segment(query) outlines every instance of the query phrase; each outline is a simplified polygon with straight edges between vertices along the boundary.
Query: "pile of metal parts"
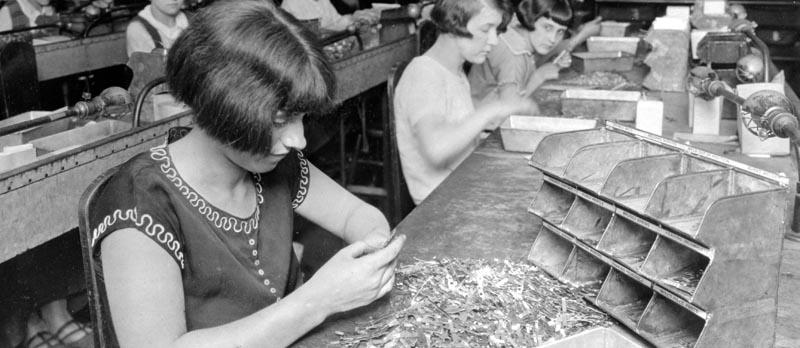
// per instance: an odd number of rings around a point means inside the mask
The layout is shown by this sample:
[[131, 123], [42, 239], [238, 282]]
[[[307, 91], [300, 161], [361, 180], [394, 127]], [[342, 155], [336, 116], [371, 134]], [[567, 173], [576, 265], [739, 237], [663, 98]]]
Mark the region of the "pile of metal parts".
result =
[[396, 286], [391, 295], [388, 308], [368, 321], [359, 323], [352, 332], [335, 331], [338, 338], [330, 344], [348, 347], [535, 347], [593, 327], [610, 326], [614, 323], [611, 318], [583, 300], [584, 295], [593, 295], [598, 287], [574, 288], [559, 282], [531, 264], [502, 260], [454, 259], [443, 258], [398, 266]]

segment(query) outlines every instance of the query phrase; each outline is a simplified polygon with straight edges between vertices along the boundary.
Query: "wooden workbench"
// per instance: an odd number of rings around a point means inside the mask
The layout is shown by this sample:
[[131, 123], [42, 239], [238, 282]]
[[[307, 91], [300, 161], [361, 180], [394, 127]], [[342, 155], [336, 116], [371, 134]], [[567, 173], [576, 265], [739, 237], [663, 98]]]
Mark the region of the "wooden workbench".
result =
[[[434, 257], [444, 257], [525, 260], [528, 253], [541, 226], [541, 219], [526, 211], [542, 180], [542, 173], [528, 165], [522, 153], [505, 152], [501, 147], [499, 137], [495, 134], [489, 138], [474, 152], [425, 200], [398, 225], [397, 230], [408, 237], [400, 258], [400, 263], [409, 263], [416, 259], [430, 259]], [[784, 244], [784, 253], [780, 285], [777, 342], [776, 347], [800, 347], [800, 332], [796, 318], [800, 313], [800, 302], [797, 297], [800, 280], [795, 278], [800, 272], [800, 243], [787, 240]], [[331, 319], [296, 343], [297, 347], [316, 347], [333, 346], [329, 343], [337, 339], [334, 331], [351, 332], [356, 322], [364, 322], [371, 316], [376, 317], [387, 310], [387, 297], [372, 305]]]
[[[191, 124], [191, 115], [183, 113], [135, 129], [122, 132], [80, 147], [51, 156], [11, 171], [0, 173], [0, 233], [0, 264], [25, 251], [57, 237], [77, 226], [78, 201], [83, 191], [93, 179], [108, 169], [124, 162], [136, 154], [163, 143], [168, 129], [172, 127]], [[339, 103], [384, 82], [390, 69], [396, 62], [409, 59], [416, 54], [416, 40], [413, 34], [356, 54], [333, 64], [339, 88], [336, 99]]]

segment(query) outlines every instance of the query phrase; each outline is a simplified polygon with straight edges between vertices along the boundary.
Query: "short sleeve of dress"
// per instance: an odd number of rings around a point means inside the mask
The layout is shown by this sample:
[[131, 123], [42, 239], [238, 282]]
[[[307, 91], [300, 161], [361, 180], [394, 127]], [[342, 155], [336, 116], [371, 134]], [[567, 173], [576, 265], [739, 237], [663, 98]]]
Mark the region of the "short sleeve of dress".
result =
[[513, 53], [505, 40], [502, 40], [489, 54], [486, 61], [494, 75], [498, 86], [513, 84], [518, 86], [518, 89], [524, 88], [525, 79], [527, 74], [527, 70], [525, 60], [531, 58], [525, 55], [518, 55]]
[[308, 192], [310, 181], [310, 165], [303, 152], [299, 151], [293, 150], [283, 159], [273, 172], [262, 174], [265, 175], [273, 180], [277, 179], [288, 184], [290, 197], [292, 197], [292, 209], [297, 209], [304, 201]]
[[111, 177], [96, 195], [89, 217], [91, 232], [91, 243], [94, 256], [99, 258], [101, 241], [114, 232], [126, 228], [133, 228], [141, 232], [162, 248], [174, 259], [182, 270], [185, 265], [182, 234], [178, 218], [166, 187], [167, 183], [157, 171], [157, 165], [141, 156], [123, 165], [117, 173]]
[[294, 192], [292, 204], [293, 209], [297, 209], [302, 203], [307, 195], [310, 182], [310, 172], [309, 163], [301, 151], [294, 151], [296, 155], [297, 166], [296, 171], [297, 175], [294, 176], [294, 181], [291, 187], [293, 188], [292, 192]]

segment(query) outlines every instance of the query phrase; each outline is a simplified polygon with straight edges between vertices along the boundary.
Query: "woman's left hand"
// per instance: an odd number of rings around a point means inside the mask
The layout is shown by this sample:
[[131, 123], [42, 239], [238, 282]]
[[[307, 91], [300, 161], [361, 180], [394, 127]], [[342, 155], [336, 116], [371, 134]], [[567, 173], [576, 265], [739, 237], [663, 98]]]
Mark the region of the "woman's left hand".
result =
[[375, 230], [364, 238], [362, 242], [366, 243], [371, 252], [375, 250], [381, 249], [392, 236], [389, 231], [379, 231]]
[[600, 23], [603, 19], [599, 16], [594, 19], [581, 25], [578, 30], [578, 36], [584, 40], [589, 37], [600, 35], [601, 27]]

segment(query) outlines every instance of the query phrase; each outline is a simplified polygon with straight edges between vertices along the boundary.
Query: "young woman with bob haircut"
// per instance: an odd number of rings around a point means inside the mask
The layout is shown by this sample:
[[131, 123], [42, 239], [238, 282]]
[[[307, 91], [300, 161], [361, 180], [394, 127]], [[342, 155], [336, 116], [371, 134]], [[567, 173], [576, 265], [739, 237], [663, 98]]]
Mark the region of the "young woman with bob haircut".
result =
[[483, 130], [499, 123], [510, 114], [527, 111], [534, 107], [533, 103], [516, 96], [485, 105], [476, 109], [472, 102], [469, 83], [462, 67], [466, 61], [476, 65], [483, 62], [493, 46], [497, 44], [497, 33], [503, 30], [511, 15], [508, 3], [503, 0], [439, 0], [435, 4], [430, 16], [440, 32], [435, 42], [427, 52], [411, 61], [405, 70], [396, 89], [394, 103], [396, 119], [397, 139], [402, 168], [412, 198], [417, 205], [430, 194], [477, 146]]
[[[500, 35], [499, 44], [492, 50], [483, 64], [472, 67], [469, 76], [474, 102], [480, 103], [516, 95], [529, 96], [545, 81], [558, 78], [560, 69], [567, 67], [571, 62], [569, 52], [588, 38], [599, 33], [599, 17], [583, 26], [577, 34], [566, 41], [564, 38], [574, 14], [568, 0], [518, 0], [514, 8], [515, 15], [509, 26], [509, 30]], [[557, 61], [549, 62], [551, 57], [565, 52]]]
[[[307, 113], [317, 114], [332, 108], [335, 76], [311, 34], [290, 15], [264, 0], [219, 1], [201, 10], [168, 52], [167, 81], [177, 99], [192, 107], [196, 125], [178, 140], [152, 149], [125, 162], [97, 196], [97, 210], [92, 212], [94, 261], [102, 267], [111, 322], [119, 347], [286, 347], [333, 314], [365, 305], [386, 294], [393, 287], [395, 260], [405, 239], [402, 235], [383, 249], [377, 249], [389, 236], [389, 226], [381, 212], [345, 191], [304, 158], [303, 116]], [[294, 212], [305, 217], [351, 243], [334, 256], [303, 284], [292, 246]]]

